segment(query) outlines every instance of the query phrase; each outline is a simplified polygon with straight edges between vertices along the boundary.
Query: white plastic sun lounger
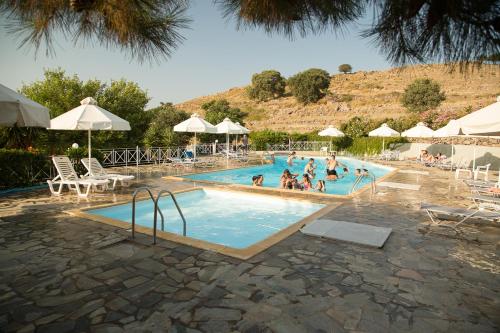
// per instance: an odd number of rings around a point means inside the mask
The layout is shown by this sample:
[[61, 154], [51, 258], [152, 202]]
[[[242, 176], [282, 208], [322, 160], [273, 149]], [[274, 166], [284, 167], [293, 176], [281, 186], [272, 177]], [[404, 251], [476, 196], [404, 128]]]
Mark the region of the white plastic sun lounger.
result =
[[449, 227], [455, 228], [468, 220], [472, 218], [494, 222], [498, 222], [500, 219], [500, 211], [487, 211], [491, 207], [480, 204], [478, 209], [470, 209], [437, 205], [426, 203], [421, 203], [421, 209], [425, 211], [430, 218], [432, 222], [442, 226], [442, 220], [448, 220], [444, 217], [455, 219], [454, 220], [460, 219], [455, 224]]
[[[108, 186], [109, 180], [107, 179], [83, 178], [79, 178], [70, 160], [67, 156], [53, 156], [52, 160], [57, 171], [58, 175], [52, 180], [47, 180], [51, 194], [54, 195], [60, 195], [65, 184], [69, 190], [75, 190], [80, 197], [86, 197], [90, 194], [90, 189], [93, 188], [96, 190], [100, 187], [102, 191], [106, 190]], [[55, 184], [59, 185], [58, 191], [55, 191], [53, 185]], [[83, 186], [86, 190], [82, 192], [79, 186]]]
[[96, 179], [108, 179], [114, 182], [112, 184], [112, 189], [116, 189], [115, 188], [118, 182], [123, 186], [130, 186], [130, 181], [136, 178], [132, 175], [109, 174], [102, 166], [96, 158], [90, 158], [90, 164], [89, 162], [89, 158], [84, 158], [80, 160], [88, 171], [84, 176], [89, 176]]

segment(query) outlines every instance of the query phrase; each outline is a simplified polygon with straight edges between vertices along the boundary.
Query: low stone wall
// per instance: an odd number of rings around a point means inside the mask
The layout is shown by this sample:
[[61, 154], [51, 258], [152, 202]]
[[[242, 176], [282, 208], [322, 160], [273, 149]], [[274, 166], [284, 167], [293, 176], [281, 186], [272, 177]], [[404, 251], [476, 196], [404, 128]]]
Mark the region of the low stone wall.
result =
[[414, 143], [439, 144], [444, 144], [465, 145], [473, 145], [493, 147], [500, 147], [500, 138], [488, 137], [471, 137], [464, 136], [460, 137], [440, 138], [407, 138], [409, 142]]

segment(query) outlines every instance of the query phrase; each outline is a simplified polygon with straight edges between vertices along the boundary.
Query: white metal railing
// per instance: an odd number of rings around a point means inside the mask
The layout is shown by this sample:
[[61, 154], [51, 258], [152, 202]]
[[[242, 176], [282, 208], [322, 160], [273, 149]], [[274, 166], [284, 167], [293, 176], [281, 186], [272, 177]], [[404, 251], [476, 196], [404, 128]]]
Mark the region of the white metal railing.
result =
[[267, 144], [267, 150], [274, 151], [320, 151], [322, 147], [328, 147], [330, 150], [330, 142], [326, 141], [297, 141], [295, 142], [291, 141], [287, 144]]
[[[145, 147], [125, 148], [99, 149], [103, 156], [102, 163], [105, 166], [130, 166], [146, 164], [163, 163], [172, 159], [179, 158], [186, 158], [188, 152], [193, 152], [194, 148], [194, 144], [189, 146], [179, 147]], [[221, 153], [226, 150], [227, 145], [224, 143], [212, 144], [200, 144], [196, 145], [196, 156], [202, 156], [211, 155]], [[243, 146], [230, 145], [230, 151], [240, 151], [245, 150]], [[249, 145], [246, 149], [250, 149]]]

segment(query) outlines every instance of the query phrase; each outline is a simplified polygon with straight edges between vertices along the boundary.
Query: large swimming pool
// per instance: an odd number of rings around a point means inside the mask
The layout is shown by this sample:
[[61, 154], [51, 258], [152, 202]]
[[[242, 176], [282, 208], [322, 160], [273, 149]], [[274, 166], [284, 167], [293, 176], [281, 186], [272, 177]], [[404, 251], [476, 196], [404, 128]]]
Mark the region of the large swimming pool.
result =
[[[186, 220], [186, 236], [197, 239], [238, 249], [244, 249], [297, 222], [325, 207], [325, 205], [304, 201], [286, 199], [264, 195], [209, 189], [199, 189], [176, 194], [176, 198]], [[159, 206], [165, 218], [165, 231], [181, 235], [183, 224], [170, 196], [164, 196], [159, 201]], [[132, 203], [128, 203], [98, 209], [86, 210], [87, 214], [95, 215], [131, 223]], [[141, 226], [153, 228], [153, 204], [150, 199], [136, 202], [136, 223]], [[159, 215], [157, 229], [159, 229], [161, 224]]]
[[[298, 173], [300, 180], [305, 166], [310, 157], [299, 158], [294, 160], [293, 166], [287, 165], [287, 156], [277, 156], [274, 164], [271, 164], [219, 171], [186, 175], [183, 177], [195, 180], [199, 180], [246, 185], [252, 185], [252, 176], [262, 174], [264, 177], [263, 187], [279, 188], [280, 177], [284, 169], [288, 169], [293, 173]], [[384, 176], [394, 169], [376, 164], [355, 159], [338, 157], [337, 160], [343, 164], [349, 169], [349, 173], [345, 174], [343, 178], [335, 181], [326, 181], [326, 193], [330, 194], [345, 195], [349, 194], [356, 179], [353, 171], [358, 168], [363, 168], [367, 169], [377, 178]], [[312, 180], [314, 186], [319, 179], [326, 179], [326, 157], [314, 157], [317, 165], [316, 179]], [[366, 178], [355, 188], [358, 189], [370, 183], [372, 179]], [[337, 172], [343, 176], [342, 168], [338, 168]]]

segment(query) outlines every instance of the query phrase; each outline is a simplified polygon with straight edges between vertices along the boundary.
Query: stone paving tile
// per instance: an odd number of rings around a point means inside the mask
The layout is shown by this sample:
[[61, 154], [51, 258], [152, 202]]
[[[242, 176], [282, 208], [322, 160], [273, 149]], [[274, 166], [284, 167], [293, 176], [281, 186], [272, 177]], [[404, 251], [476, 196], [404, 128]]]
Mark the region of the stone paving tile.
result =
[[[296, 234], [246, 261], [226, 257], [219, 254], [165, 241], [153, 247], [149, 237], [140, 235], [132, 242], [127, 231], [64, 214], [63, 210], [129, 199], [134, 187], [84, 200], [71, 196], [49, 197], [45, 190], [0, 198], [0, 332], [310, 332], [498, 332], [500, 328], [500, 263], [499, 258], [500, 232], [497, 226], [478, 224], [465, 225], [458, 234], [429, 224], [427, 218], [418, 210], [420, 202], [428, 201], [440, 204], [467, 206], [467, 189], [459, 182], [452, 181], [450, 172], [427, 169], [431, 173], [427, 176], [398, 173], [390, 177], [390, 181], [422, 185], [420, 192], [379, 187], [377, 194], [366, 192], [351, 200], [346, 200], [326, 217], [335, 219], [394, 228], [383, 250]], [[140, 174], [136, 187], [143, 184], [154, 187], [184, 188], [193, 184], [157, 180], [162, 173], [151, 167], [150, 175]], [[399, 161], [396, 166], [407, 168], [413, 167]]]

